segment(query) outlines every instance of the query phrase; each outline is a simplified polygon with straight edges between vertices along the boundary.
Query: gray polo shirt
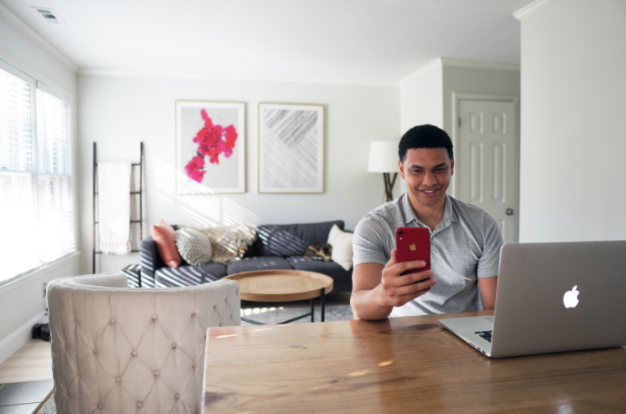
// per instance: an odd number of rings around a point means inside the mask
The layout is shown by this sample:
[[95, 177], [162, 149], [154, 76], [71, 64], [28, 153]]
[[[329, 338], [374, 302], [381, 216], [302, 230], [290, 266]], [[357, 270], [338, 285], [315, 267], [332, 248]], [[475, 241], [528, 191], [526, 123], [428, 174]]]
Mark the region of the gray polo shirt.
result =
[[[477, 284], [477, 277], [490, 277], [498, 275], [500, 249], [503, 244], [501, 232], [496, 220], [484, 210], [446, 195], [444, 215], [440, 223], [431, 234], [431, 268], [438, 283], [427, 293], [403, 306], [394, 308], [390, 316], [402, 316], [462, 312], [482, 309]], [[418, 220], [410, 203], [407, 192], [398, 198], [381, 206], [370, 212], [357, 224], [353, 237], [354, 261], [355, 266], [362, 263], [379, 263], [384, 265], [390, 260], [391, 250], [395, 248], [395, 231], [397, 227], [428, 227]]]

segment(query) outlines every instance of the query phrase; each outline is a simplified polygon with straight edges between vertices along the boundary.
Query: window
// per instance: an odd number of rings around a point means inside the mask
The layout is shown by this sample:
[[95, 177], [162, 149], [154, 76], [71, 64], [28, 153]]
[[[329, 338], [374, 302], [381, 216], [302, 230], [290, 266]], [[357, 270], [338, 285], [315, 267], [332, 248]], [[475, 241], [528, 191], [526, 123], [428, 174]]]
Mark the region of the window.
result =
[[40, 266], [53, 261], [76, 250], [72, 186], [71, 147], [69, 125], [70, 104], [43, 85], [13, 68], [3, 64], [0, 68], [0, 226], [2, 234], [0, 238], [0, 255], [3, 259], [0, 268], [0, 283]]

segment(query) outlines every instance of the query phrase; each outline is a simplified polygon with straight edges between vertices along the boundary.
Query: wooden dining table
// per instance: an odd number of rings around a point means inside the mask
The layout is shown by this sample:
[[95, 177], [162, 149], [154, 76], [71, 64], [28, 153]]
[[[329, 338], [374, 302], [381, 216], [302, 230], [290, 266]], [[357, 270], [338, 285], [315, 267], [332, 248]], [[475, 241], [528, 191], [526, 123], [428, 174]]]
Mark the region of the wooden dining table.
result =
[[467, 413], [547, 413], [566, 414], [589, 413], [626, 413], [626, 348], [616, 348], [499, 359], [489, 359], [440, 326], [438, 319], [450, 317], [492, 315], [492, 310], [471, 313], [393, 318], [375, 322], [358, 320], [303, 324], [209, 328], [205, 364], [204, 413]]

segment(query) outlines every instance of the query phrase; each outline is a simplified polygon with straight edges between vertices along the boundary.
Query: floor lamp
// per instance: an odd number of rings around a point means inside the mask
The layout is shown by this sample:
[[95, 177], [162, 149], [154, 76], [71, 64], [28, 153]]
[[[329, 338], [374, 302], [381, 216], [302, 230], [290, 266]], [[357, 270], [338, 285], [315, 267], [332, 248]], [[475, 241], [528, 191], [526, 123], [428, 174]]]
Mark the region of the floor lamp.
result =
[[[398, 165], [397, 163], [399, 158], [398, 151], [398, 142], [392, 141], [371, 141], [370, 146], [368, 172], [383, 173], [385, 189], [386, 201], [394, 200], [392, 192], [398, 173]], [[393, 178], [391, 175], [393, 172]]]

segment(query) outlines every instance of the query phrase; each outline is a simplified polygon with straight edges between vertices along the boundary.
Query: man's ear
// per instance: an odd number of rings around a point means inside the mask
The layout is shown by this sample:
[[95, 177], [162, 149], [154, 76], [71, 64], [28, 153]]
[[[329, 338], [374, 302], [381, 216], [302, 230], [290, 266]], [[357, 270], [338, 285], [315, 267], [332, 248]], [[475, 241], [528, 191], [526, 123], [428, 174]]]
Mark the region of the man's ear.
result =
[[455, 174], [454, 173], [454, 168], [455, 164], [454, 159], [453, 157], [451, 160], [451, 175]]
[[398, 162], [398, 166], [400, 173], [401, 177], [403, 180], [405, 179], [404, 174], [402, 159], [401, 161], [399, 158]]

